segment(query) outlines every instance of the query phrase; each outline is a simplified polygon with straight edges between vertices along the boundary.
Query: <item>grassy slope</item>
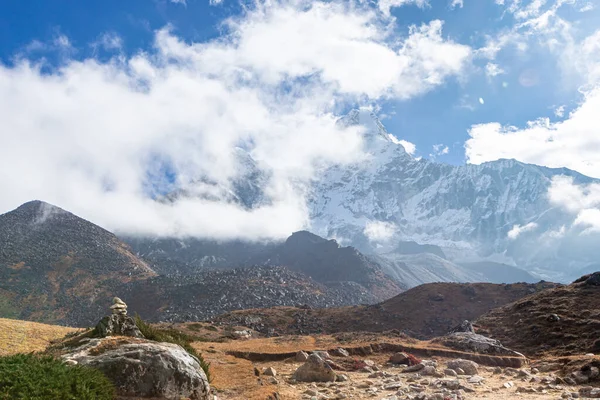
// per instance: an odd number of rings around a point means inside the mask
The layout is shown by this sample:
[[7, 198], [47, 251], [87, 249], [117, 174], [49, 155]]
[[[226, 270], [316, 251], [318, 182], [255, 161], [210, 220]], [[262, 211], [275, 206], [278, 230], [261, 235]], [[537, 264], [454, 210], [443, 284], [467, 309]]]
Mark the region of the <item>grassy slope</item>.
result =
[[0, 356], [10, 355], [18, 353], [25, 353], [44, 350], [51, 340], [62, 338], [67, 334], [77, 330], [73, 328], [24, 321], [0, 318]]

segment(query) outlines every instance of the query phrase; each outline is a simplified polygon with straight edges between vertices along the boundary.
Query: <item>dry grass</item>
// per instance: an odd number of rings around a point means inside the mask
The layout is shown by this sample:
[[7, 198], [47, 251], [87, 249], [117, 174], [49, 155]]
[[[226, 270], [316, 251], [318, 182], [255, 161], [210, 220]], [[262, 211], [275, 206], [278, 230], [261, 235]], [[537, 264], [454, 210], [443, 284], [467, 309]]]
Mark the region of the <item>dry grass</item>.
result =
[[63, 337], [67, 334], [78, 330], [74, 328], [43, 324], [31, 322], [0, 318], [0, 356], [9, 355], [19, 353], [26, 353], [44, 350], [52, 340], [55, 340]]

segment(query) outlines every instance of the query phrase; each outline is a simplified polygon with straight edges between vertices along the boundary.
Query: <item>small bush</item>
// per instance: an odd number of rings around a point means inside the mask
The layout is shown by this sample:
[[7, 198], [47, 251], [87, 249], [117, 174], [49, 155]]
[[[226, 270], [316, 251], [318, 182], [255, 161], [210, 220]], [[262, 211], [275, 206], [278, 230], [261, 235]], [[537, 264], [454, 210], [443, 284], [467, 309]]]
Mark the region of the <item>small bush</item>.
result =
[[202, 370], [204, 371], [209, 382], [211, 382], [212, 378], [210, 372], [210, 363], [206, 362], [200, 353], [199, 353], [191, 346], [191, 342], [196, 341], [196, 338], [179, 331], [170, 329], [162, 329], [154, 327], [144, 321], [137, 314], [135, 317], [135, 322], [138, 328], [145, 338], [152, 341], [173, 343], [181, 346], [190, 354], [199, 360]]
[[111, 382], [99, 370], [80, 366], [68, 366], [61, 361], [50, 356], [39, 356], [31, 354], [19, 354], [0, 358], [0, 399], [5, 400], [113, 400], [116, 393]]

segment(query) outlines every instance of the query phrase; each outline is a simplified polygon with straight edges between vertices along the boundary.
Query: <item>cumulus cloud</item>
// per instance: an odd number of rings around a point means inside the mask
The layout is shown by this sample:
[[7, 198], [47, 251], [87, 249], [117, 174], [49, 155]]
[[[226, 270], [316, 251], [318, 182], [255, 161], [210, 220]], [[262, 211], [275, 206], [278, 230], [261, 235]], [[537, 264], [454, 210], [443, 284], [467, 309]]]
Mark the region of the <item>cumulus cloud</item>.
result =
[[519, 237], [522, 233], [531, 231], [535, 230], [538, 226], [536, 223], [532, 222], [522, 226], [520, 225], [514, 225], [512, 229], [508, 232], [507, 237], [512, 240], [514, 240]]
[[[256, 4], [242, 15], [225, 21], [226, 35], [207, 42], [196, 43], [183, 41], [167, 28], [156, 31], [154, 48], [129, 55], [121, 54], [107, 61], [69, 58], [51, 71], [24, 55], [11, 66], [0, 65], [0, 185], [3, 189], [0, 210], [7, 211], [26, 201], [37, 198], [59, 205], [107, 228], [124, 233], [254, 239], [284, 237], [308, 224], [304, 192], [318, 165], [351, 162], [361, 156], [362, 140], [359, 127], [340, 128], [336, 111], [347, 104], [389, 98], [406, 99], [429, 91], [451, 76], [461, 74], [470, 57], [470, 48], [443, 38], [441, 21], [413, 27], [402, 37], [392, 37], [375, 9], [332, 2], [272, 2]], [[250, 210], [232, 200], [233, 184], [242, 176], [246, 152], [267, 175], [264, 202]], [[155, 197], [178, 189], [196, 194], [193, 198], [178, 197], [172, 202], [156, 201]]]
[[370, 221], [366, 223], [363, 233], [370, 241], [377, 242], [384, 242], [392, 238], [396, 232], [397, 228], [395, 224], [389, 222], [379, 221]]
[[415, 154], [416, 150], [416, 146], [414, 143], [401, 139], [402, 140], [397, 139], [394, 135], [390, 134], [389, 133], [389, 138], [393, 143], [402, 145], [408, 154], [413, 155]]
[[558, 168], [567, 167], [589, 176], [600, 178], [600, 135], [598, 135], [598, 110], [600, 110], [600, 86], [586, 94], [580, 106], [569, 114], [567, 119], [554, 123], [547, 118], [529, 122], [525, 128], [520, 128], [509, 126], [503, 126], [498, 123], [488, 123], [473, 126], [469, 131], [470, 138], [465, 145], [466, 156], [469, 163], [478, 164], [503, 158], [509, 159], [513, 158], [524, 162]]
[[548, 196], [551, 204], [560, 207], [576, 216], [573, 222], [573, 227], [583, 227], [585, 233], [600, 232], [600, 183], [595, 183], [580, 185], [575, 184], [572, 177], [562, 176], [557, 176], [552, 179], [551, 185], [548, 191]]

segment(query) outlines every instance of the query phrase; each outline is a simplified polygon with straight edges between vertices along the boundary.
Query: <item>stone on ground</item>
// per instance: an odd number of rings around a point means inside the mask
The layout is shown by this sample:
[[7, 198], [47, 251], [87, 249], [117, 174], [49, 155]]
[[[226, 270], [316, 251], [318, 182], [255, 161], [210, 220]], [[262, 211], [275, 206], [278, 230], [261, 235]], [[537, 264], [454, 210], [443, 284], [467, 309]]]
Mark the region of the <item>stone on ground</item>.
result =
[[316, 354], [312, 354], [308, 357], [307, 361], [294, 372], [293, 377], [296, 381], [307, 382], [332, 382], [336, 380], [336, 375], [333, 369], [320, 357]]

